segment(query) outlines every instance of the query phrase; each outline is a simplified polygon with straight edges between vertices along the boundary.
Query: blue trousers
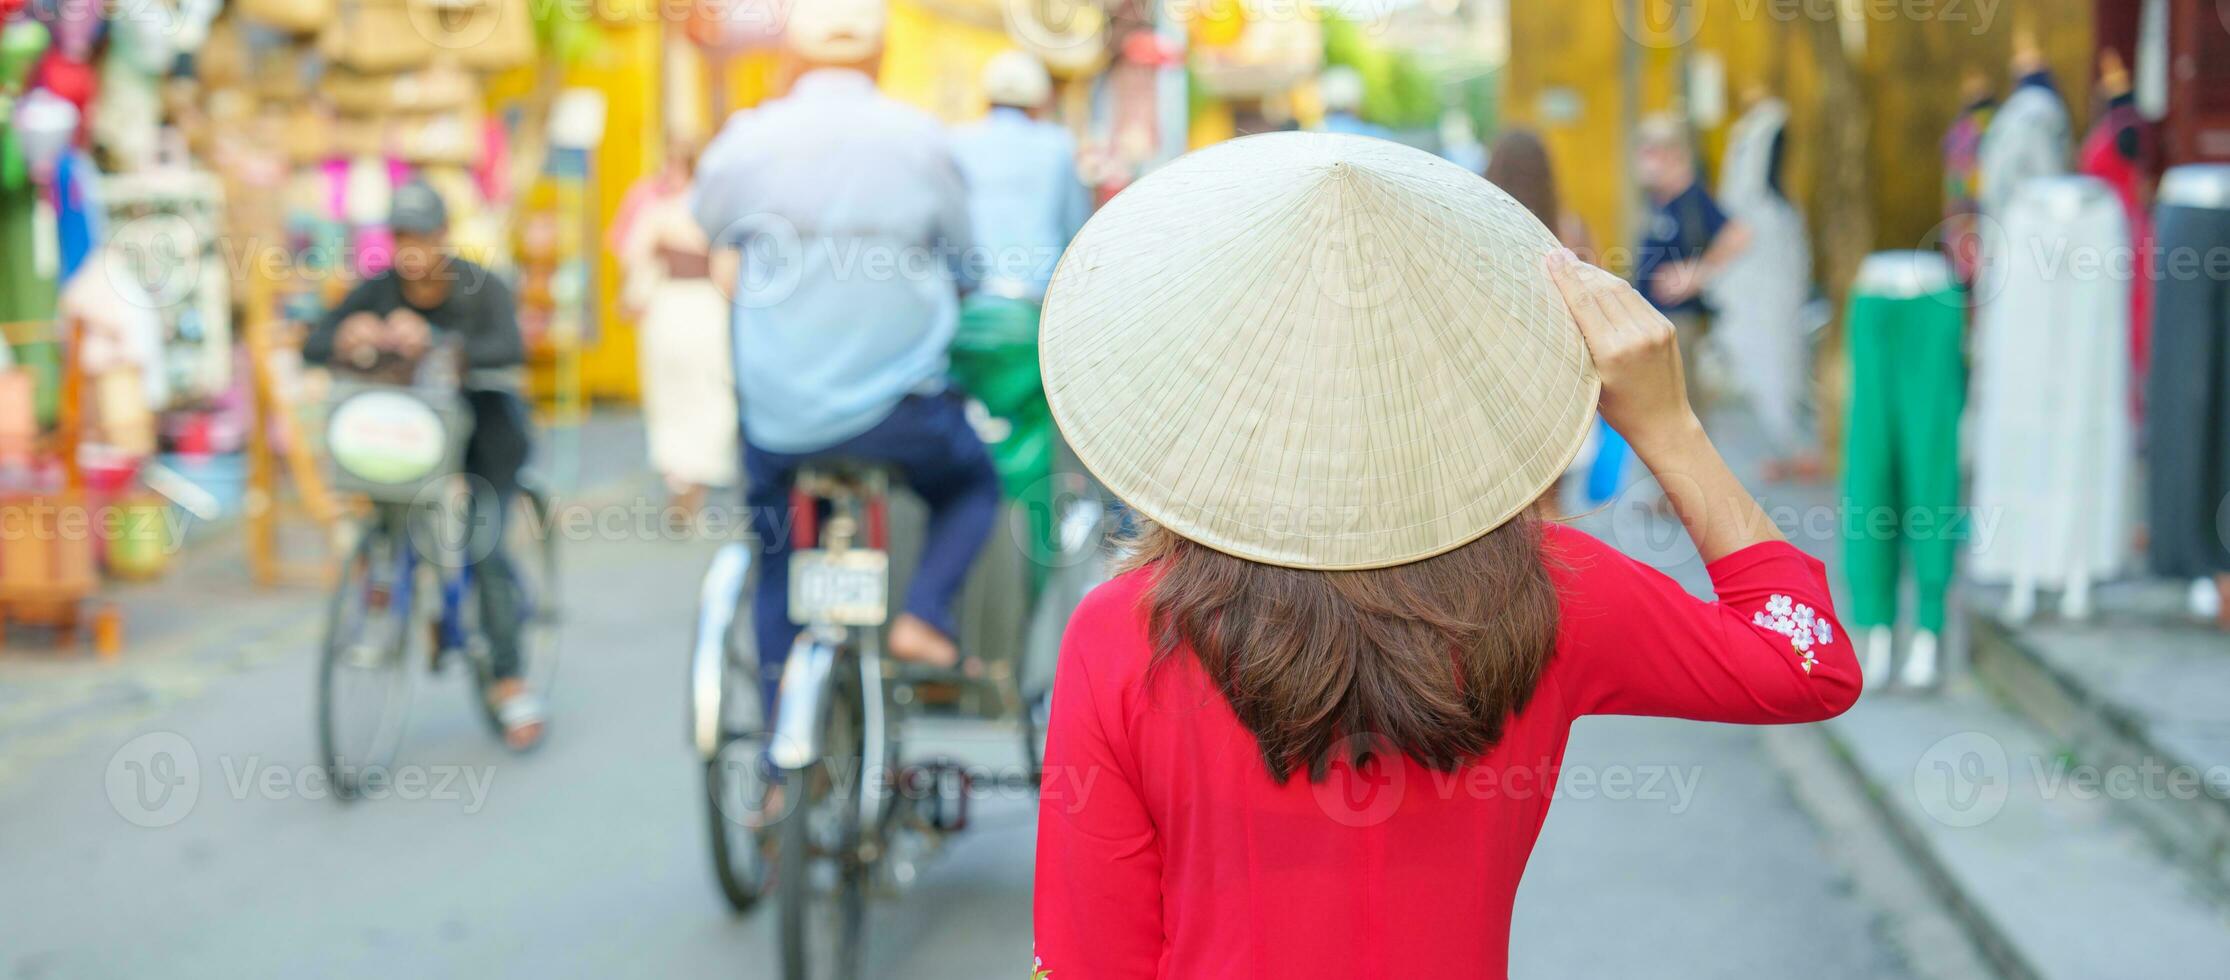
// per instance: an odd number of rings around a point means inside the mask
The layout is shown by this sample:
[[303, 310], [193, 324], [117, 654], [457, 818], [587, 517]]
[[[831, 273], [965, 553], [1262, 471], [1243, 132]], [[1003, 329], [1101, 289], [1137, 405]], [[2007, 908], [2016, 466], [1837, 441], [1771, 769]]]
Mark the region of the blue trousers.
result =
[[1000, 479], [984, 446], [964, 416], [962, 401], [955, 395], [905, 397], [886, 418], [866, 432], [816, 453], [777, 453], [753, 446], [745, 436], [746, 503], [763, 553], [753, 611], [763, 696], [770, 720], [782, 668], [799, 627], [788, 618], [789, 562], [793, 547], [790, 491], [799, 468], [817, 458], [835, 457], [891, 463], [930, 511], [921, 565], [912, 580], [903, 609], [952, 637], [957, 637], [951, 608], [975, 559], [994, 527], [1001, 499]]

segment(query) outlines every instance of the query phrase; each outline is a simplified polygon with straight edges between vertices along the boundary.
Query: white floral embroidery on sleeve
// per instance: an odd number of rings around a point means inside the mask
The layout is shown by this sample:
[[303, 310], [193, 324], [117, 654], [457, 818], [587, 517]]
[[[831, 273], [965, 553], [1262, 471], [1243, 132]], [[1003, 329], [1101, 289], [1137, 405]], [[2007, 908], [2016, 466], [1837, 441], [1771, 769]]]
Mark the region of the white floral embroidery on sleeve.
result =
[[1753, 616], [1753, 624], [1789, 637], [1793, 649], [1800, 657], [1800, 667], [1809, 674], [1817, 661], [1812, 651], [1814, 646], [1832, 643], [1834, 638], [1833, 626], [1827, 618], [1816, 614], [1808, 605], [1794, 602], [1789, 596], [1776, 594], [1769, 598], [1766, 608]]

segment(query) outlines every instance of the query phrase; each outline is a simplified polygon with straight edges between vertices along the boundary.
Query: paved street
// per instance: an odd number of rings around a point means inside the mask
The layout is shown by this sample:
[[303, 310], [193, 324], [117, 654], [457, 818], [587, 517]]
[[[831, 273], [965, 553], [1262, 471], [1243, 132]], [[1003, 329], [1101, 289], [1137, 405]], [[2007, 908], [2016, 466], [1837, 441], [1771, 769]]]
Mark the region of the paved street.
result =
[[[199, 627], [132, 653], [119, 665], [14, 652], [0, 653], [0, 682], [77, 692], [143, 676], [166, 678], [135, 701], [62, 716], [48, 731], [0, 730], [0, 977], [548, 976], [773, 976], [768, 916], [739, 920], [726, 913], [709, 880], [696, 765], [683, 741], [680, 685], [696, 578], [712, 546], [631, 536], [566, 542], [568, 621], [549, 744], [529, 758], [509, 757], [484, 733], [458, 676], [422, 680], [401, 762], [426, 767], [427, 782], [349, 806], [314, 798], [312, 714], [316, 592], [306, 589], [259, 597], [223, 562], [157, 586], [157, 593], [200, 608]], [[1516, 976], [1904, 977], [1903, 957], [1882, 938], [1881, 915], [1847, 885], [1842, 849], [1801, 808], [1755, 731], [1642, 719], [1593, 719], [1576, 731], [1566, 772], [1626, 767], [1658, 783], [1630, 799], [1566, 798], [1556, 805], [1519, 897], [1511, 968]], [[906, 893], [872, 908], [874, 976], [932, 978], [1020, 976], [1029, 960], [1030, 802], [991, 800], [978, 809], [978, 826]], [[140, 771], [127, 742], [164, 731], [184, 739], [196, 763], [177, 772]], [[168, 804], [133, 795], [168, 783]]]

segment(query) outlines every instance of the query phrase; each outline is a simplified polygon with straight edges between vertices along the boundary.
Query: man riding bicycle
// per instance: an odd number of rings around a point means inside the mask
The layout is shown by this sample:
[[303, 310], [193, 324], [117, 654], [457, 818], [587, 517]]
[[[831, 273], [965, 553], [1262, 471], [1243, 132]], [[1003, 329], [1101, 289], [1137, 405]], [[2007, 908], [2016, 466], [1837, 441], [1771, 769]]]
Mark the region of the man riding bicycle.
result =
[[938, 667], [962, 667], [951, 610], [955, 599], [994, 522], [1001, 497], [998, 476], [946, 378], [971, 233], [964, 185], [937, 120], [876, 91], [884, 15], [879, 0], [808, 0], [795, 6], [786, 29], [787, 67], [796, 79], [788, 95], [734, 116], [700, 158], [694, 212], [716, 247], [742, 250], [734, 303], [736, 377], [742, 406], [746, 501], [763, 556], [753, 612], [764, 702], [771, 708], [784, 661], [799, 627], [788, 618], [792, 484], [801, 467], [820, 457], [888, 462], [931, 510], [922, 562], [886, 642], [892, 657]]
[[471, 487], [472, 528], [466, 554], [480, 583], [480, 622], [488, 644], [493, 678], [488, 695], [509, 747], [520, 752], [539, 742], [546, 722], [545, 708], [521, 677], [519, 591], [511, 561], [503, 547], [504, 521], [531, 448], [526, 410], [518, 391], [524, 347], [512, 291], [486, 268], [447, 251], [448, 211], [438, 191], [416, 179], [395, 190], [389, 224], [395, 243], [391, 267], [362, 281], [312, 329], [302, 348], [305, 361], [368, 372], [386, 365], [415, 363], [438, 340], [459, 344], [464, 359], [463, 392], [474, 420], [463, 462]]

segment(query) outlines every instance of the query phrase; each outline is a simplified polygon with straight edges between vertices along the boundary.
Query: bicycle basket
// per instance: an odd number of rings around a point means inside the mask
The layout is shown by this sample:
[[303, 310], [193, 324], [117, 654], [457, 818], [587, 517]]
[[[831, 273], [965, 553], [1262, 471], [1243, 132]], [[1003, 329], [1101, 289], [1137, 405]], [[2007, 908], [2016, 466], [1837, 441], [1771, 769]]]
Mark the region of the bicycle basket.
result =
[[468, 408], [453, 390], [380, 384], [337, 382], [325, 423], [325, 447], [331, 466], [334, 490], [365, 495], [378, 502], [408, 503], [418, 499], [430, 484], [460, 472], [472, 424]]

